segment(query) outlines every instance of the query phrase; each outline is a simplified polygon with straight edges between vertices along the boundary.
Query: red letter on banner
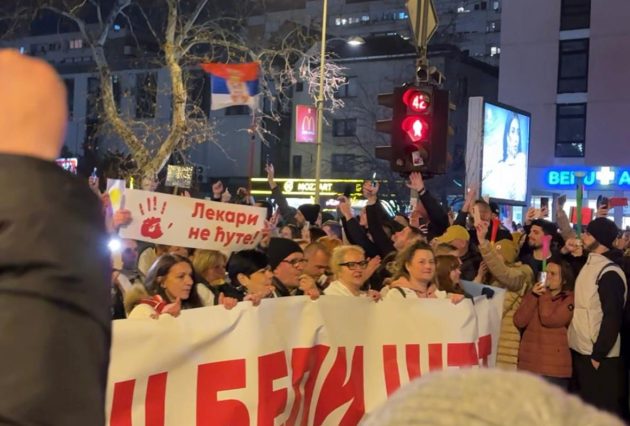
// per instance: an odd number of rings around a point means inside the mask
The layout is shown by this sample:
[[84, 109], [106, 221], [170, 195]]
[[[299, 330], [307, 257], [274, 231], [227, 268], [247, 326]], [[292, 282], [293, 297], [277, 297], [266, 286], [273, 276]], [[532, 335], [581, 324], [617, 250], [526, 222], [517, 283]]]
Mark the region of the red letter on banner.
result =
[[[304, 424], [308, 424], [308, 420], [314, 388], [321, 366], [330, 348], [323, 345], [318, 345], [311, 348], [295, 348], [292, 352], [292, 385], [295, 395], [293, 406], [289, 417], [286, 423], [287, 425]], [[298, 416], [302, 405], [302, 395], [300, 386], [304, 377], [308, 371], [308, 378], [304, 385], [305, 393], [303, 406], [304, 406], [301, 423], [297, 421]]]
[[408, 376], [410, 381], [417, 377], [421, 376], [420, 361], [420, 344], [410, 344], [406, 346], [406, 359]]
[[127, 381], [115, 383], [114, 387], [113, 398], [110, 417], [110, 426], [132, 426], [132, 408], [134, 388], [136, 380]]
[[442, 347], [442, 343], [437, 343], [435, 344], [429, 344], [429, 371], [443, 370]]
[[164, 373], [153, 375], [149, 377], [147, 385], [147, 390], [145, 402], [145, 421], [146, 425], [155, 426], [163, 426], [165, 419], [165, 401], [167, 377], [167, 373], [165, 371]]
[[349, 401], [352, 401], [343, 417], [340, 421], [339, 425], [356, 425], [361, 419], [365, 411], [364, 401], [363, 358], [363, 347], [357, 346], [354, 351], [350, 373], [346, 382], [347, 370], [347, 362], [346, 351], [344, 347], [338, 348], [338, 353], [335, 361], [324, 382], [321, 390], [316, 408], [314, 420], [314, 425], [319, 426], [325, 421], [327, 416], [337, 408], [343, 405]]
[[488, 366], [488, 359], [491, 354], [492, 350], [492, 337], [491, 334], [480, 337], [478, 343], [478, 356], [482, 361], [482, 365], [486, 367]]
[[287, 402], [288, 392], [286, 388], [274, 391], [274, 380], [285, 377], [288, 375], [286, 354], [282, 351], [259, 357], [259, 369], [259, 382], [258, 425], [274, 425], [276, 416], [284, 412]]
[[471, 342], [472, 343], [449, 343], [447, 346], [447, 365], [450, 367], [456, 367], [477, 366], [479, 363], [475, 344]]
[[396, 345], [383, 345], [383, 361], [384, 373], [387, 395], [389, 396], [400, 387], [401, 383], [397, 358], [397, 349]]
[[217, 395], [219, 391], [243, 388], [246, 386], [246, 365], [244, 359], [240, 359], [204, 364], [198, 367], [197, 391], [196, 424], [205, 425], [214, 424], [239, 426], [244, 425], [249, 425], [249, 413], [244, 403], [236, 400], [218, 400]]

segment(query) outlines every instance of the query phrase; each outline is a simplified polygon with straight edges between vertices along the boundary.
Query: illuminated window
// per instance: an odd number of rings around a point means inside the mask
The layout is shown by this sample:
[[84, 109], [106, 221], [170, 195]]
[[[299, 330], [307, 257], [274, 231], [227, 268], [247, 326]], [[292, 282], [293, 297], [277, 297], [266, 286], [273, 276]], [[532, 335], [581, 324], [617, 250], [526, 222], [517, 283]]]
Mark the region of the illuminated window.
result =
[[83, 48], [83, 40], [81, 39], [73, 39], [75, 40], [70, 40], [69, 44], [69, 48], [72, 49], [79, 49]]

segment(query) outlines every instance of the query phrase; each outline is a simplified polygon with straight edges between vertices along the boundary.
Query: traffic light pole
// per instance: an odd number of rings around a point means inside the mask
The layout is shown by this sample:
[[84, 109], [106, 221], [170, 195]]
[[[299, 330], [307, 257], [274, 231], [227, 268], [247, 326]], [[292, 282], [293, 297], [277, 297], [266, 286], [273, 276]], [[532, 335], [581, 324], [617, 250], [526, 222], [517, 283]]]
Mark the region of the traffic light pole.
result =
[[320, 62], [319, 92], [317, 100], [317, 131], [316, 154], [315, 177], [315, 204], [320, 204], [320, 190], [321, 168], [321, 155], [323, 139], [323, 124], [324, 102], [325, 67], [326, 61], [326, 48], [327, 26], [327, 16], [328, 0], [323, 0], [322, 25], [321, 41]]

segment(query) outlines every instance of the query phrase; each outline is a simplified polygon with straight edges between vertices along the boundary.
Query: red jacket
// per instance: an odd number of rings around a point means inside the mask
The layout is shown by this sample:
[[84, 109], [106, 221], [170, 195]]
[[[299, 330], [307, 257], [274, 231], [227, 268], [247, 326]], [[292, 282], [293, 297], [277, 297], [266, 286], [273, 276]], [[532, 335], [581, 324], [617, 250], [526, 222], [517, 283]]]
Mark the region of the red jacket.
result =
[[572, 371], [571, 355], [568, 344], [567, 329], [572, 319], [574, 304], [574, 292], [562, 292], [554, 297], [548, 292], [540, 297], [529, 291], [524, 298], [513, 319], [516, 327], [523, 331], [518, 358], [518, 369], [528, 371], [546, 376], [564, 378], [571, 377]]

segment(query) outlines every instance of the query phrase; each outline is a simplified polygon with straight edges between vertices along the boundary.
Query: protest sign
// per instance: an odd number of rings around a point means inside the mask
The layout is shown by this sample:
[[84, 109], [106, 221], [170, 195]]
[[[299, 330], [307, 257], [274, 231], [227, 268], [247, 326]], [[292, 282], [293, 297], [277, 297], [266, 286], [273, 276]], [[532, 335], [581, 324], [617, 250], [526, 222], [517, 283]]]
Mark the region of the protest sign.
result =
[[154, 192], [126, 189], [124, 195], [126, 209], [131, 210], [132, 222], [120, 230], [120, 237], [162, 244], [193, 248], [220, 250], [226, 252], [255, 248], [261, 239], [266, 213], [264, 208], [235, 204], [215, 202]]

